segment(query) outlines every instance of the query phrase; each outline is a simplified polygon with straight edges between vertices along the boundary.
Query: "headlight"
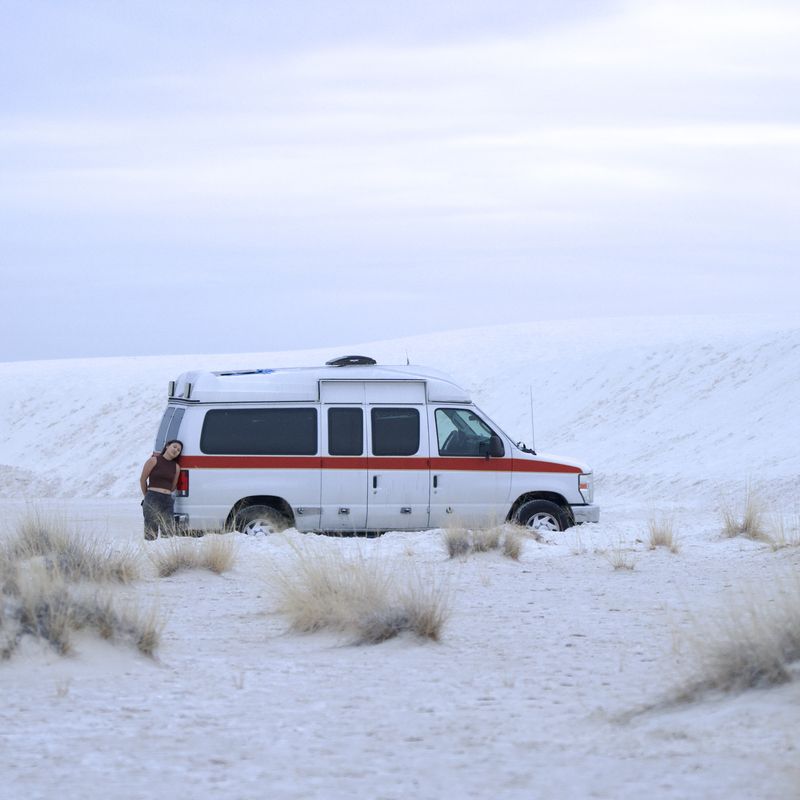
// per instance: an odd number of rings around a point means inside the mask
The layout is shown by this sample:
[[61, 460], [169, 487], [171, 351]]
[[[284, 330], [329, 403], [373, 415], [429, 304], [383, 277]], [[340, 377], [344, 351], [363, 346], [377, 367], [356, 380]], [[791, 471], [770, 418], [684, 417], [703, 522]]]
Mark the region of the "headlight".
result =
[[581, 473], [579, 476], [579, 491], [585, 503], [589, 504], [593, 503], [594, 487], [593, 473]]

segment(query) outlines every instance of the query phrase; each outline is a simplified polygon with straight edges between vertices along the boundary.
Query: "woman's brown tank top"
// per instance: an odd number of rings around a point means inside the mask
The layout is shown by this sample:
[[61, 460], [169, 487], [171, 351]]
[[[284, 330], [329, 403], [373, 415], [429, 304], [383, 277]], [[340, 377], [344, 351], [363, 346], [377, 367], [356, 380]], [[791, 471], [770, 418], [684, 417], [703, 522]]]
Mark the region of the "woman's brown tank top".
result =
[[156, 455], [157, 463], [149, 475], [148, 480], [148, 487], [151, 488], [163, 489], [171, 491], [176, 473], [177, 464], [175, 460], [169, 460], [160, 455]]

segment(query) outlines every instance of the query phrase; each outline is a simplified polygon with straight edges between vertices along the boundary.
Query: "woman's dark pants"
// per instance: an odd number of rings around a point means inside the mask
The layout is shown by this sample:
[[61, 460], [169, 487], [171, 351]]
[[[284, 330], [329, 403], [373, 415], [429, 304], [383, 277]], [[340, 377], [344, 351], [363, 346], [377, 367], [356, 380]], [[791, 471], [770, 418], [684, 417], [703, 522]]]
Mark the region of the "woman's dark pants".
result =
[[142, 503], [144, 519], [144, 540], [154, 540], [158, 538], [159, 528], [162, 536], [173, 536], [175, 531], [174, 518], [174, 497], [170, 494], [165, 494], [148, 490]]

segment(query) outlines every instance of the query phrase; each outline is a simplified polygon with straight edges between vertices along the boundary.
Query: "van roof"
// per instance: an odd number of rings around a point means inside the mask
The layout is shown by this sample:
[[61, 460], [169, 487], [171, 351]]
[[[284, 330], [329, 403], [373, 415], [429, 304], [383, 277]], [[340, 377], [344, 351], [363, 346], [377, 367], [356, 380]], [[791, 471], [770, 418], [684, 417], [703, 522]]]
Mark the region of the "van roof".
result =
[[345, 381], [425, 383], [428, 402], [470, 403], [471, 399], [467, 391], [461, 387], [449, 376], [435, 369], [416, 365], [347, 365], [288, 368], [262, 368], [221, 371], [193, 371], [182, 373], [170, 387], [170, 398], [201, 403], [238, 402], [279, 402], [294, 401], [314, 402], [320, 400], [320, 381]]

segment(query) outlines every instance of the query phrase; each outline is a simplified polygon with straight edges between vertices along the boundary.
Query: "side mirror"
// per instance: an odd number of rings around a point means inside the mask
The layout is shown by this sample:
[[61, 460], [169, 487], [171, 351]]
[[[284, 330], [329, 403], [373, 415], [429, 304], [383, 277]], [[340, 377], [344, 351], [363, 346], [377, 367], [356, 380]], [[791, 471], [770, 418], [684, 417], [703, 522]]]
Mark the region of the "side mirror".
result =
[[487, 457], [494, 457], [496, 458], [504, 456], [505, 452], [504, 446], [501, 438], [497, 434], [492, 434], [489, 440], [489, 445]]

